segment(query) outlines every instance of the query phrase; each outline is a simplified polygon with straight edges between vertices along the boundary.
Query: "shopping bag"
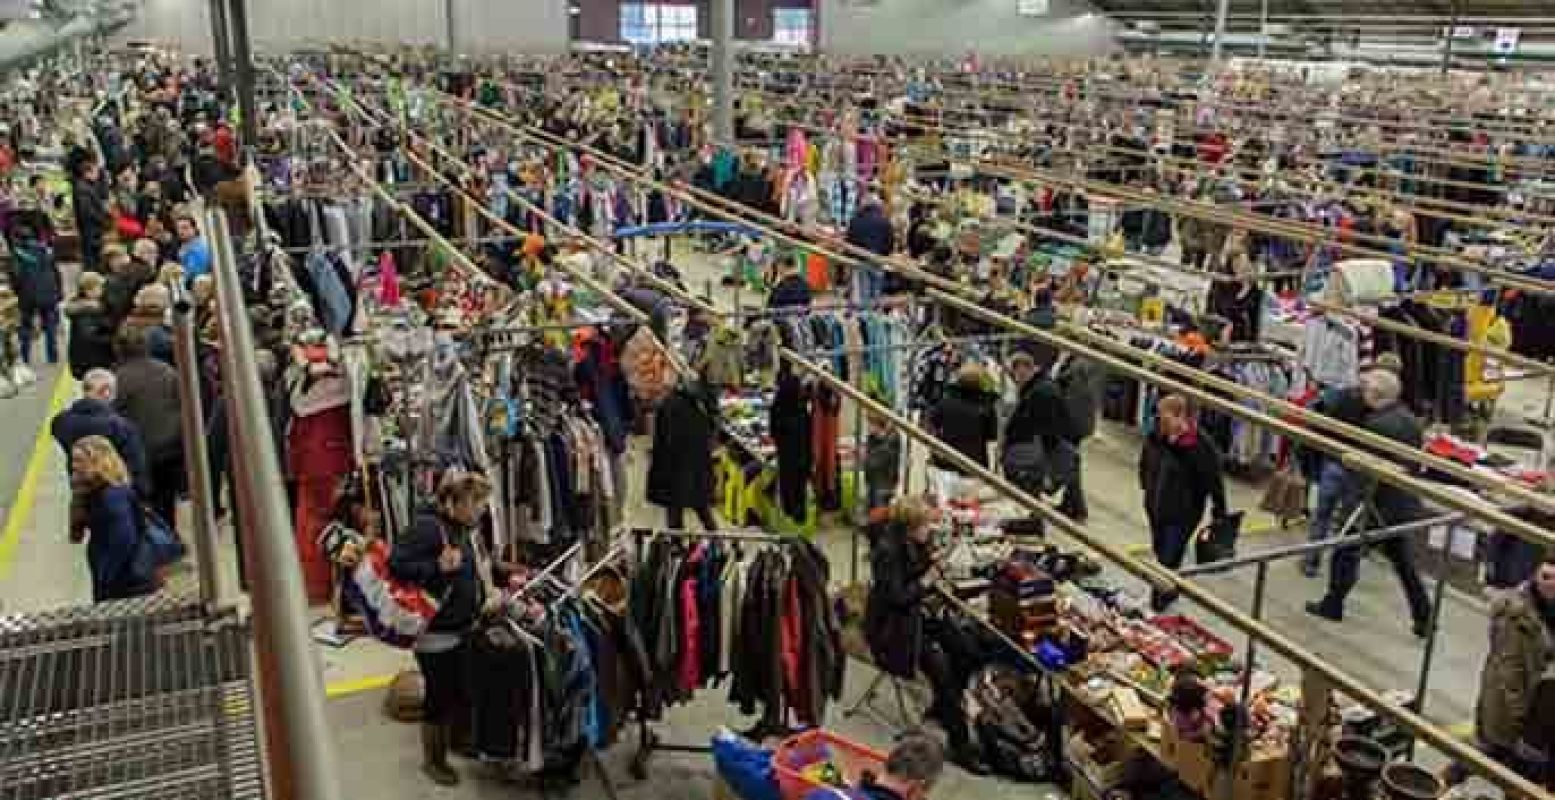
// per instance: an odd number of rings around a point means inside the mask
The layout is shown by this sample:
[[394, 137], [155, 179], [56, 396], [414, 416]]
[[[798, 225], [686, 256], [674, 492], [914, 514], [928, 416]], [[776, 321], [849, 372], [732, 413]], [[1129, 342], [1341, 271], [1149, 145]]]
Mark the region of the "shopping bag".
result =
[[1295, 469], [1288, 468], [1275, 473], [1260, 503], [1260, 509], [1269, 512], [1281, 521], [1299, 518], [1306, 513], [1307, 485], [1306, 478]]
[[1233, 512], [1213, 520], [1199, 531], [1195, 538], [1195, 556], [1197, 564], [1204, 564], [1227, 560], [1235, 556], [1236, 545], [1244, 517], [1244, 512]]
[[351, 607], [359, 610], [369, 631], [374, 637], [391, 646], [406, 649], [412, 646], [438, 612], [442, 603], [420, 587], [399, 581], [392, 576], [389, 569], [389, 544], [381, 539], [374, 539], [368, 543], [361, 559], [342, 586], [342, 591]]
[[185, 547], [165, 521], [149, 508], [141, 507], [139, 533], [131, 565], [132, 576], [139, 582], [160, 587], [166, 583], [166, 569], [185, 555]]

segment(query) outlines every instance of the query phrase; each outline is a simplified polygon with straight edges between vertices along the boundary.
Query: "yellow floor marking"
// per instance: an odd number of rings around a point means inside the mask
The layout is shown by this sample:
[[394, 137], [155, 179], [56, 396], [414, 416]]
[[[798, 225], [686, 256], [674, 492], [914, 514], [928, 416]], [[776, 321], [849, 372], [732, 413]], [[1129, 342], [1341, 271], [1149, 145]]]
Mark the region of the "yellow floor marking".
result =
[[326, 688], [326, 696], [333, 699], [388, 687], [394, 680], [395, 675], [382, 675], [350, 680], [340, 681], [328, 684]]
[[49, 424], [70, 398], [75, 388], [75, 383], [69, 371], [62, 369], [56, 382], [47, 413], [38, 433], [14, 501], [9, 510], [3, 530], [0, 534], [0, 579], [5, 578], [11, 568], [23, 529], [30, 520], [36, 499], [37, 487], [48, 456], [49, 449], [56, 446], [52, 438]]

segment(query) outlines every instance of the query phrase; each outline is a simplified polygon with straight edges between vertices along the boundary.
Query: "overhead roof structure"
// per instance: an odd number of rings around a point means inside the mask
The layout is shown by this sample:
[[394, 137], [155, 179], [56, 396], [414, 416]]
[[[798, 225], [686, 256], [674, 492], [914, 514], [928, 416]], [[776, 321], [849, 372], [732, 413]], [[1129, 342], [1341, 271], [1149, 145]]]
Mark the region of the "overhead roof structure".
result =
[[[1323, 30], [1381, 33], [1392, 31], [1407, 35], [1438, 35], [1456, 19], [1458, 25], [1492, 30], [1498, 27], [1517, 27], [1526, 35], [1555, 39], [1555, 0], [1267, 0], [1267, 21], [1303, 32]], [[1109, 16], [1126, 23], [1153, 22], [1163, 30], [1204, 30], [1206, 20], [1212, 29], [1218, 5], [1216, 0], [1092, 0], [1093, 5]], [[1266, 6], [1262, 0], [1230, 0], [1228, 31], [1257, 32]]]

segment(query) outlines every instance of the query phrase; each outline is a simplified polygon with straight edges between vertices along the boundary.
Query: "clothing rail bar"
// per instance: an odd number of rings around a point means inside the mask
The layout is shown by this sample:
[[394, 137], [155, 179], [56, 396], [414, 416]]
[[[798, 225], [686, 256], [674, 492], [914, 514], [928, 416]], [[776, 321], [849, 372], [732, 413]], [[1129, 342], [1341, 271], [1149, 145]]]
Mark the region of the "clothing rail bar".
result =
[[656, 538], [709, 539], [735, 541], [746, 541], [785, 544], [791, 544], [801, 541], [795, 537], [781, 534], [776, 534], [755, 530], [729, 530], [694, 532], [678, 529], [658, 528], [633, 528], [631, 534], [645, 537]]
[[1465, 519], [1467, 515], [1460, 512], [1455, 512], [1429, 518], [1367, 531], [1347, 536], [1333, 537], [1326, 540], [1272, 548], [1224, 560], [1186, 566], [1179, 569], [1178, 574], [1187, 577], [1226, 571], [1231, 569], [1350, 546], [1368, 545], [1428, 529], [1440, 525], [1449, 525]]

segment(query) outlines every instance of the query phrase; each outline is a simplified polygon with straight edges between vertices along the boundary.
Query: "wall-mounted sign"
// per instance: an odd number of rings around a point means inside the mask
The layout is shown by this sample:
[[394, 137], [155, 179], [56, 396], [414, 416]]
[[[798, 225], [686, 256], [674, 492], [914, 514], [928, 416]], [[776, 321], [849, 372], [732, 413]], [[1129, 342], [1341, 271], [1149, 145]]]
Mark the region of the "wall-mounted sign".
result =
[[1018, 0], [1018, 14], [1025, 16], [1044, 16], [1048, 14], [1050, 9], [1050, 5], [1049, 0]]
[[1496, 53], [1504, 55], [1514, 53], [1517, 49], [1521, 29], [1515, 28], [1497, 28], [1493, 48]]

